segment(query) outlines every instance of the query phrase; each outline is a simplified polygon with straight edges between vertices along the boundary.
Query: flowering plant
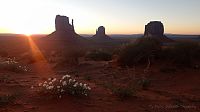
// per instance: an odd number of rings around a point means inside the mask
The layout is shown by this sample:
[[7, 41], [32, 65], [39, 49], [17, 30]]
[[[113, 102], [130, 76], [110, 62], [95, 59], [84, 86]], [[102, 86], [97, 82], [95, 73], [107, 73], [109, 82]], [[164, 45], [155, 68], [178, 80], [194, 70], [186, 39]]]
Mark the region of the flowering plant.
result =
[[58, 95], [60, 99], [63, 96], [61, 95], [68, 94], [78, 96], [88, 96], [91, 90], [91, 89], [88, 85], [88, 84], [81, 83], [77, 81], [74, 79], [72, 79], [70, 75], [64, 75], [63, 77], [59, 79], [55, 78], [50, 78], [42, 83], [38, 83], [40, 84], [38, 85], [42, 91], [43, 92], [49, 94]]
[[5, 60], [0, 60], [0, 69], [4, 69], [15, 72], [27, 72], [28, 70], [29, 69], [25, 66], [22, 66], [20, 63], [15, 60], [15, 58], [11, 59], [13, 58], [8, 58]]

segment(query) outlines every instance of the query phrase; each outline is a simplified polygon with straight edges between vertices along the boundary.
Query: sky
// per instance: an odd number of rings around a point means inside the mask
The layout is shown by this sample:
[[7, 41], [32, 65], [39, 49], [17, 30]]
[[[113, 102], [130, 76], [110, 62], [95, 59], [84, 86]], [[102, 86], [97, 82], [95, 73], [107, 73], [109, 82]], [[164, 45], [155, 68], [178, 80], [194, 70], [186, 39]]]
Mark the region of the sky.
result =
[[76, 32], [80, 34], [94, 34], [99, 26], [106, 26], [106, 34], [138, 34], [144, 32], [144, 28], [147, 23], [151, 21], [162, 21], [165, 27], [165, 33], [182, 34], [200, 34], [200, 0], [0, 0], [0, 33], [7, 33], [30, 34], [49, 34], [55, 30], [55, 16], [59, 14], [67, 16], [71, 19], [74, 19], [74, 24]]

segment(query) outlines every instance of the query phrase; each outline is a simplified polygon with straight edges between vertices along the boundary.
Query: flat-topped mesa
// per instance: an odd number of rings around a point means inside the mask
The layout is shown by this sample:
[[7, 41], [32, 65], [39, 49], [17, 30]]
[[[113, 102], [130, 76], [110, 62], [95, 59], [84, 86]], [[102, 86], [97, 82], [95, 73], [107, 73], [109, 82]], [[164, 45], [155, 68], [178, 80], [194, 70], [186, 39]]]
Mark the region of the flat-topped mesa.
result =
[[74, 32], [73, 18], [72, 21], [72, 26], [69, 22], [69, 17], [57, 15], [55, 21], [55, 27], [56, 31], [69, 31], [67, 32], [71, 31]]
[[146, 25], [145, 26], [145, 31], [144, 36], [147, 37], [163, 37], [164, 35], [164, 25], [159, 21], [152, 21]]
[[160, 40], [160, 42], [164, 43], [175, 42], [173, 40], [169, 38], [164, 35], [164, 26], [162, 22], [160, 21], [152, 21], [146, 25], [145, 24], [145, 28], [144, 37], [149, 38], [155, 38], [159, 40]]
[[70, 18], [66, 16], [56, 15], [55, 22], [55, 31], [46, 37], [50, 37], [48, 39], [60, 40], [64, 40], [73, 41], [77, 39], [76, 37], [81, 37], [78, 34], [77, 35], [74, 29], [74, 25], [73, 20], [72, 18], [72, 22], [70, 25], [69, 19]]
[[103, 26], [102, 26], [98, 27], [98, 29], [96, 30], [96, 34], [91, 38], [95, 39], [99, 39], [103, 40], [108, 39], [112, 39], [107, 35], [106, 35], [105, 31], [105, 27]]
[[96, 35], [101, 36], [105, 36], [106, 35], [105, 32], [105, 27], [104, 26], [100, 26], [96, 31]]

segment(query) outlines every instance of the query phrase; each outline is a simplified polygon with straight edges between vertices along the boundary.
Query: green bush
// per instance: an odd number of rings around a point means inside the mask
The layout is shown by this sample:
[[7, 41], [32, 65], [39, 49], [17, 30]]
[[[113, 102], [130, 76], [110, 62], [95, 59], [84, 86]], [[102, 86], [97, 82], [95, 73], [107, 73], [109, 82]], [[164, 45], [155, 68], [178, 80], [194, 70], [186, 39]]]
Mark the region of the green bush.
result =
[[104, 51], [102, 50], [94, 50], [92, 51], [87, 53], [85, 57], [87, 60], [100, 61], [110, 61], [112, 58], [112, 54]]
[[118, 63], [123, 66], [132, 66], [139, 63], [143, 63], [148, 61], [148, 58], [156, 57], [157, 51], [158, 53], [161, 49], [161, 45], [160, 43], [157, 39], [151, 38], [141, 38], [139, 39], [134, 43], [128, 45], [121, 49], [120, 53], [119, 54]]

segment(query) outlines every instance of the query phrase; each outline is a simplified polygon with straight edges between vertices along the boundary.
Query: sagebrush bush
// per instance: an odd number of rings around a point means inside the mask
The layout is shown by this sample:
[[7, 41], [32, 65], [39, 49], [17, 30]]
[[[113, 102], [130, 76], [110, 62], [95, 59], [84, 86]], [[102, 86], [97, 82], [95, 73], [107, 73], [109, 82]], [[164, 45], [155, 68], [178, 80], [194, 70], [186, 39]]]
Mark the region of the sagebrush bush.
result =
[[139, 63], [143, 63], [148, 61], [148, 58], [155, 57], [156, 57], [158, 51], [159, 52], [161, 50], [161, 46], [160, 42], [156, 39], [152, 38], [141, 38], [139, 39], [134, 43], [127, 45], [123, 48], [121, 50], [119, 54], [118, 63], [123, 66], [132, 66]]
[[134, 90], [130, 88], [126, 88], [118, 87], [119, 88], [115, 88], [111, 91], [122, 100], [124, 100], [133, 96], [135, 92]]
[[67, 65], [74, 66], [78, 65], [79, 63], [79, 58], [84, 56], [84, 53], [85, 51], [81, 49], [76, 49], [70, 48], [72, 49], [62, 49], [64, 50], [59, 53], [59, 57], [56, 61], [59, 66]]
[[101, 61], [108, 61], [112, 59], [112, 54], [108, 52], [101, 50], [95, 50], [88, 52], [85, 57], [87, 60]]
[[163, 49], [161, 53], [160, 54], [160, 59], [163, 60], [170, 61], [174, 64], [181, 66], [186, 66], [184, 67], [188, 66], [188, 67], [193, 65], [195, 63], [199, 61], [200, 61], [199, 56], [200, 58], [200, 45], [198, 43], [192, 42], [179, 42], [177, 43], [176, 43], [172, 45], [167, 48]]
[[16, 96], [14, 95], [0, 95], [0, 107], [3, 106], [13, 103], [16, 98]]

